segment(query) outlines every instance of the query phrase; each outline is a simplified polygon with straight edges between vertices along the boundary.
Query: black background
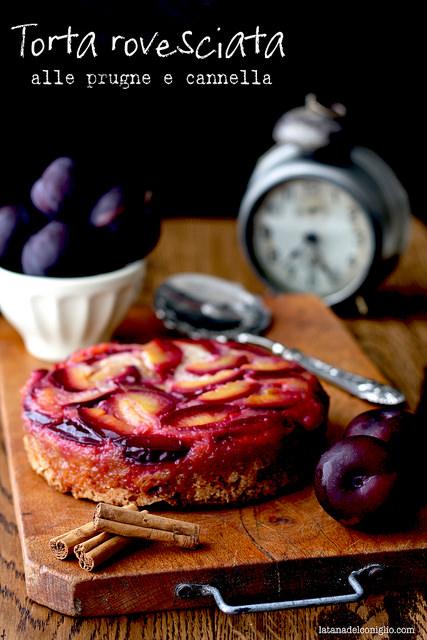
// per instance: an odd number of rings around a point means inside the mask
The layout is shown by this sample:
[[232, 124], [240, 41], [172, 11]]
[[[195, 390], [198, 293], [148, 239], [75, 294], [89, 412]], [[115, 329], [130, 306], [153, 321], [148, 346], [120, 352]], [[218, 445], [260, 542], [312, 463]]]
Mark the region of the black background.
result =
[[[1, 63], [2, 141], [0, 194], [1, 204], [22, 198], [48, 161], [59, 155], [73, 154], [84, 159], [92, 173], [119, 179], [121, 175], [131, 176], [143, 188], [154, 186], [163, 215], [235, 215], [256, 158], [272, 144], [271, 133], [274, 123], [285, 110], [302, 103], [307, 92], [346, 103], [358, 142], [376, 150], [395, 170], [409, 193], [415, 215], [425, 216], [423, 185], [423, 138], [425, 127], [423, 92], [423, 19], [408, 3], [374, 12], [374, 3], [346, 2], [336, 6], [330, 3], [296, 5], [277, 1], [244, 2], [227, 0], [153, 0], [137, 1], [17, 2], [12, 7], [2, 3]], [[111, 33], [139, 36], [158, 31], [173, 38], [188, 28], [201, 35], [214, 34], [219, 25], [225, 35], [241, 30], [251, 34], [257, 24], [269, 32], [284, 31], [286, 59], [275, 57], [266, 62], [259, 58], [197, 61], [187, 56], [158, 59], [151, 56], [113, 57], [108, 52]], [[59, 54], [19, 58], [19, 36], [10, 26], [33, 21], [40, 24], [39, 34], [62, 34], [70, 23], [76, 32], [96, 31], [100, 54], [94, 63]], [[32, 72], [58, 68], [81, 75], [87, 70], [151, 73], [154, 82], [149, 87], [116, 88], [36, 87], [30, 84]], [[184, 81], [186, 72], [231, 72], [255, 67], [271, 74], [273, 86], [188, 87]], [[177, 78], [172, 87], [161, 86], [160, 78], [169, 71]]]

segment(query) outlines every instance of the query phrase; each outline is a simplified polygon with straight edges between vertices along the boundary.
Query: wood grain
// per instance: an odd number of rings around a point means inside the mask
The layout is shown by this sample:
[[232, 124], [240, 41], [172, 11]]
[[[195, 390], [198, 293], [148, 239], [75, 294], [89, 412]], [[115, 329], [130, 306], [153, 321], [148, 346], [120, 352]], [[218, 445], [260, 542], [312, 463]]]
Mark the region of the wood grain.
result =
[[[93, 619], [68, 618], [33, 603], [26, 597], [21, 556], [14, 516], [3, 442], [0, 438], [0, 637], [9, 638], [61, 639], [114, 638], [146, 639], [215, 638], [229, 640], [233, 638], [268, 639], [318, 638], [318, 625], [400, 626], [413, 626], [417, 638], [427, 637], [426, 589], [389, 591], [386, 595], [369, 597], [361, 604], [243, 616], [229, 618], [211, 609]], [[412, 407], [425, 411], [425, 398], [422, 394], [427, 342], [426, 303], [427, 279], [427, 233], [421, 223], [415, 221], [410, 248], [398, 269], [370, 304], [371, 311], [367, 318], [346, 317], [346, 324], [381, 370], [405, 391]], [[230, 220], [173, 220], [164, 225], [162, 240], [151, 261], [146, 287], [142, 299], [146, 301], [151, 298], [152, 287], [170, 273], [180, 270], [195, 270], [213, 273], [238, 280], [253, 290], [261, 291], [261, 287], [240, 257], [235, 239], [234, 222]], [[9, 332], [2, 326], [2, 338], [7, 338]], [[363, 634], [367, 638], [379, 637], [372, 634]]]

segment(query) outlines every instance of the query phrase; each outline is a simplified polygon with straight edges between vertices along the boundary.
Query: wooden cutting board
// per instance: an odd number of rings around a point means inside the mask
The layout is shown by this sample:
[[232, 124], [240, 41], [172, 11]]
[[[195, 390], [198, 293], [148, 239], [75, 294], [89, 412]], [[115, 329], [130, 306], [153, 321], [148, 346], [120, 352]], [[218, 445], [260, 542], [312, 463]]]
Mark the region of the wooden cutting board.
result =
[[[427, 581], [427, 510], [422, 511], [417, 525], [407, 530], [386, 535], [370, 535], [344, 528], [327, 515], [317, 503], [311, 487], [276, 499], [241, 508], [217, 509], [174, 512], [178, 516], [201, 524], [203, 545], [198, 550], [188, 551], [154, 543], [128, 554], [94, 574], [85, 573], [72, 561], [60, 562], [53, 558], [48, 548], [49, 539], [91, 519], [94, 504], [57, 493], [30, 469], [22, 444], [19, 390], [32, 369], [43, 364], [28, 355], [16, 333], [0, 318], [0, 375], [2, 411], [16, 512], [23, 553], [28, 594], [30, 598], [65, 614], [87, 616], [160, 610], [211, 604], [210, 600], [180, 600], [175, 595], [175, 586], [182, 582], [211, 583], [221, 588], [226, 599], [234, 602], [307, 597], [348, 592], [347, 575], [368, 563], [380, 561], [388, 568], [371, 586], [376, 590], [394, 589]], [[275, 316], [270, 336], [338, 365], [378, 379], [382, 377], [333, 313], [314, 297], [303, 295], [290, 295], [268, 300]], [[370, 406], [328, 385], [324, 385], [331, 397], [330, 434], [334, 439], [352, 417]], [[144, 341], [162, 330], [149, 311], [140, 309], [132, 312], [118, 333], [125, 338]]]

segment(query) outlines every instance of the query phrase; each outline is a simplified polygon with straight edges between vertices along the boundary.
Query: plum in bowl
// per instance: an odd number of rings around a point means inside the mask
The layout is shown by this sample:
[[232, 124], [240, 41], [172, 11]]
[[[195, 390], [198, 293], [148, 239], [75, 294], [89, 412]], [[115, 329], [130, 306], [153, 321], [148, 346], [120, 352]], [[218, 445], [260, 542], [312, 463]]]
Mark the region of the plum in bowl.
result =
[[7, 204], [0, 208], [0, 308], [7, 319], [21, 334], [28, 350], [38, 358], [50, 361], [61, 360], [75, 350], [103, 340], [108, 340], [139, 292], [145, 271], [145, 258], [157, 244], [160, 236], [160, 221], [151, 204], [151, 191], [122, 184], [105, 184], [101, 186], [71, 158], [63, 157], [53, 160], [32, 186], [28, 199], [18, 204]]

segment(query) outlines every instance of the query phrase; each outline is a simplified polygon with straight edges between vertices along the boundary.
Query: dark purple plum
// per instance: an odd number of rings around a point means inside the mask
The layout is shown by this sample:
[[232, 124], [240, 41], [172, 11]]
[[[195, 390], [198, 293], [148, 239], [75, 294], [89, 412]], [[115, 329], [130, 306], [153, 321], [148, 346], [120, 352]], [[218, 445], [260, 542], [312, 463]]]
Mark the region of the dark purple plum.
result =
[[52, 221], [45, 226], [38, 232], [30, 237], [24, 246], [22, 253], [22, 264], [23, 272], [29, 275], [44, 276], [60, 275], [61, 267], [65, 257], [68, 253], [70, 241], [70, 232], [67, 225], [58, 221]]
[[7, 255], [11, 243], [15, 234], [20, 226], [21, 220], [19, 209], [17, 206], [4, 206], [0, 208], [0, 261]]
[[55, 218], [64, 211], [75, 193], [76, 187], [76, 167], [75, 163], [71, 158], [65, 157], [61, 157], [54, 160], [45, 170], [42, 175], [34, 184], [31, 190], [31, 199], [34, 205], [37, 209], [51, 218]]
[[9, 270], [16, 271], [21, 271], [21, 254], [23, 246], [31, 234], [37, 231], [41, 225], [41, 215], [34, 212], [30, 213], [25, 207], [21, 206], [8, 205], [0, 208], [0, 266]]
[[70, 225], [60, 221], [51, 221], [28, 239], [24, 246], [21, 259], [23, 272], [29, 275], [59, 277], [78, 277], [95, 275], [105, 272], [102, 255], [103, 251], [93, 228], [82, 224]]
[[93, 208], [90, 215], [90, 221], [92, 225], [98, 228], [107, 227], [117, 221], [118, 217], [124, 213], [126, 209], [125, 195], [122, 187], [116, 186], [102, 196], [97, 202]]
[[160, 219], [151, 206], [150, 198], [122, 186], [117, 186], [101, 196], [93, 208], [90, 215], [90, 222], [95, 231], [98, 249], [98, 255], [103, 271], [110, 271], [122, 267], [131, 262], [145, 257], [156, 245], [160, 236]]
[[362, 435], [376, 438], [389, 445], [396, 446], [401, 446], [406, 442], [415, 449], [416, 443], [420, 438], [422, 430], [418, 418], [412, 413], [408, 411], [396, 409], [373, 409], [360, 414], [353, 419], [348, 425], [343, 435], [345, 438]]
[[326, 512], [345, 526], [388, 526], [401, 518], [403, 488], [405, 484], [399, 472], [399, 464], [384, 443], [368, 436], [354, 436], [337, 442], [321, 456], [315, 472], [315, 493], [319, 502]]
[[25, 274], [39, 276], [66, 277], [79, 277], [101, 273], [97, 256], [97, 248], [94, 244], [91, 230], [80, 226], [72, 226], [59, 221], [51, 221], [39, 231], [30, 237], [24, 246], [22, 253], [22, 269]]
[[160, 234], [160, 220], [151, 207], [151, 193], [136, 184], [117, 185], [107, 188], [112, 182], [107, 174], [102, 176], [83, 159], [77, 161], [65, 156], [54, 159], [31, 189], [31, 200], [27, 207], [9, 206], [0, 209], [0, 266], [35, 276], [73, 277], [101, 274], [119, 269], [134, 261], [144, 258], [157, 244]]

